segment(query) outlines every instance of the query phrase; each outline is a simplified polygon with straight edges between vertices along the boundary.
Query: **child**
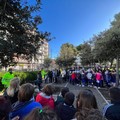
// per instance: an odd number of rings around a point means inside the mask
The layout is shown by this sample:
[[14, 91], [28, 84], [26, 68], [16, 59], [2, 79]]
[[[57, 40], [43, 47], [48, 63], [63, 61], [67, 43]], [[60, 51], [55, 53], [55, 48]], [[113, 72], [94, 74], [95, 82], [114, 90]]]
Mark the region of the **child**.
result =
[[55, 112], [50, 109], [49, 109], [45, 107], [45, 108], [42, 109], [36, 108], [27, 116], [26, 117], [24, 120], [58, 120], [58, 118]]
[[67, 92], [69, 93], [66, 93], [64, 103], [60, 103], [56, 108], [56, 112], [58, 116], [59, 116], [61, 120], [69, 120], [73, 119], [73, 118], [75, 114], [76, 110], [73, 105], [74, 99], [75, 99], [75, 95], [71, 92]]
[[66, 93], [69, 92], [69, 88], [67, 87], [63, 87], [61, 91], [61, 96], [57, 96], [57, 101], [56, 99], [55, 103], [56, 107], [59, 103], [64, 103], [64, 98]]
[[104, 107], [103, 114], [108, 120], [120, 120], [120, 88], [116, 87], [112, 87], [109, 89], [111, 100], [111, 104], [109, 104]]

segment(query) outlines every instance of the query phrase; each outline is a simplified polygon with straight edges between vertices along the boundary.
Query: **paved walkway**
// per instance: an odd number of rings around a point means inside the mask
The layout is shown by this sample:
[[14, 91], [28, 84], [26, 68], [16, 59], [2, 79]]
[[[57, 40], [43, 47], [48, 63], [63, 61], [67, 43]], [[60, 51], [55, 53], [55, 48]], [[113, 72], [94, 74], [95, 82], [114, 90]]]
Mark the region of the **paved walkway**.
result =
[[[59, 87], [57, 86], [62, 87], [67, 87], [71, 90], [70, 91], [74, 93], [76, 97], [74, 98], [76, 98], [80, 90], [84, 89], [88, 89], [92, 90], [92, 91], [96, 98], [98, 105], [100, 111], [102, 111], [103, 108], [105, 104], [108, 104], [108, 102], [103, 96], [98, 89], [95, 88], [85, 87], [84, 88], [76, 85], [72, 85], [68, 83], [66, 83], [56, 84], [52, 83], [53, 86], [55, 86]], [[56, 95], [59, 95], [61, 93], [58, 93], [54, 95], [55, 100], [56, 99]], [[74, 103], [74, 107], [76, 105], [75, 101]], [[76, 102], [76, 99], [75, 100]]]

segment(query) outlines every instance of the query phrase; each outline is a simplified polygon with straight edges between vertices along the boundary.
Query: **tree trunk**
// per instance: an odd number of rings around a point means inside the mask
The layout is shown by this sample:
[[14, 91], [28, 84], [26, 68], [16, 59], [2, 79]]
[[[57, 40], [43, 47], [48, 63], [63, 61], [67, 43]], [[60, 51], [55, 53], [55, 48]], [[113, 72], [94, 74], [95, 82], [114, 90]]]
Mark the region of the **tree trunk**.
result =
[[116, 86], [119, 86], [119, 56], [117, 56], [116, 67]]

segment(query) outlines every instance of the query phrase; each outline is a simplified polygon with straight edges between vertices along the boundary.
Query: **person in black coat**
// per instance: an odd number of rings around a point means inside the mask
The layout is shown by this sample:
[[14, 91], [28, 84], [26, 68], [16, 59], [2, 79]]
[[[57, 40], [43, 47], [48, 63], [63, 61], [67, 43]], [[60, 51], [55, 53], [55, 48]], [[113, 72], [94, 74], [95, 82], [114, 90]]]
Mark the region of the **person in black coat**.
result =
[[52, 83], [53, 81], [53, 72], [49, 70], [48, 73], [49, 83]]
[[34, 81], [35, 85], [37, 85], [40, 91], [41, 87], [42, 79], [42, 75], [41, 72], [40, 70], [37, 74], [37, 80]]
[[107, 119], [108, 120], [120, 120], [120, 88], [116, 87], [112, 87], [109, 89], [111, 100], [111, 104], [109, 104], [104, 107], [103, 114]]
[[61, 90], [61, 96], [57, 96], [57, 98], [55, 102], [55, 106], [56, 106], [61, 103], [64, 103], [65, 94], [68, 92], [69, 92], [69, 88], [67, 87], [63, 87]]
[[71, 92], [67, 92], [65, 96], [65, 98], [64, 103], [60, 103], [56, 108], [56, 112], [58, 116], [61, 120], [69, 120], [73, 119], [75, 114], [76, 110], [73, 105], [74, 99], [75, 99], [75, 95]]

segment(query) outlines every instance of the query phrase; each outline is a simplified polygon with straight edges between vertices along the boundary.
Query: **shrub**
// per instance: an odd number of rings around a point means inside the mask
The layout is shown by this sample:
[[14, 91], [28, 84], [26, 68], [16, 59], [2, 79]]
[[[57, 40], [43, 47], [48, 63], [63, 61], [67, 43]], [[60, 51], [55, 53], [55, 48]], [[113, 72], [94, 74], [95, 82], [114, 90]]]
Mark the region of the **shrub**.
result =
[[[19, 77], [20, 79], [20, 83], [22, 84], [28, 82], [32, 82], [37, 79], [37, 71], [32, 71], [34, 72], [13, 72], [13, 73], [15, 77]], [[6, 72], [0, 72], [0, 92], [4, 87], [1, 83], [2, 78], [5, 73]]]

